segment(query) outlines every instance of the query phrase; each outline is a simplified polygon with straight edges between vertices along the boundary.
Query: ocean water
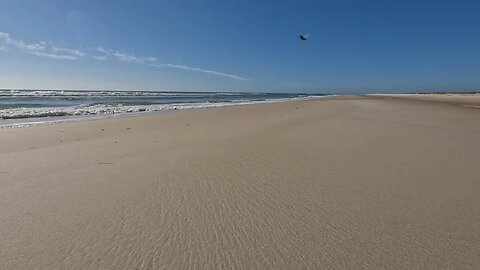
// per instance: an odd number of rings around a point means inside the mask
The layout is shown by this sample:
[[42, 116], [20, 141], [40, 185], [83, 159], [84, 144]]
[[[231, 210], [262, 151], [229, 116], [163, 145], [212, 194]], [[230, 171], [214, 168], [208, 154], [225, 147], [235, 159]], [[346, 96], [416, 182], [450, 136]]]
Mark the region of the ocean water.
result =
[[271, 102], [277, 102], [295, 99], [308, 99], [326, 96], [326, 94], [299, 94], [277, 93], [243, 93], [221, 92], [165, 92], [143, 91], [91, 91], [87, 90], [75, 91], [49, 90], [0, 90], [0, 128], [19, 127], [29, 125], [42, 124], [96, 117], [109, 117], [128, 114], [153, 112], [173, 110], [191, 109]]

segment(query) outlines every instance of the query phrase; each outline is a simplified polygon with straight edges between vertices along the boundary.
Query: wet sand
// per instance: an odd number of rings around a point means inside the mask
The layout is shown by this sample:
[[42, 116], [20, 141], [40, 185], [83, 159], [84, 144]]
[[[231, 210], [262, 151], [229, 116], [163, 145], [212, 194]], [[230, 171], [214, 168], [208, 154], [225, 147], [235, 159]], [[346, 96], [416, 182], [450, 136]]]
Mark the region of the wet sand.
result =
[[0, 131], [0, 269], [420, 269], [480, 269], [480, 109], [441, 103], [370, 97], [338, 97], [329, 99], [221, 108], [146, 116], [67, 123], [48, 126]]

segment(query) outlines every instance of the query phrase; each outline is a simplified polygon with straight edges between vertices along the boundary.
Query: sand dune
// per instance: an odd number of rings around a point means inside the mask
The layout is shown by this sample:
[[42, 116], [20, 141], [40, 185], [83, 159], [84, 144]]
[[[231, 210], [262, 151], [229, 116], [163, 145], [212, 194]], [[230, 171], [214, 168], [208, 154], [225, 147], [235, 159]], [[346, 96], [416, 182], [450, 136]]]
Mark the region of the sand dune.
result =
[[437, 103], [363, 97], [339, 97], [331, 99], [231, 107], [137, 117], [79, 122], [12, 130], [0, 130], [0, 269], [429, 269], [480, 269], [480, 110]]

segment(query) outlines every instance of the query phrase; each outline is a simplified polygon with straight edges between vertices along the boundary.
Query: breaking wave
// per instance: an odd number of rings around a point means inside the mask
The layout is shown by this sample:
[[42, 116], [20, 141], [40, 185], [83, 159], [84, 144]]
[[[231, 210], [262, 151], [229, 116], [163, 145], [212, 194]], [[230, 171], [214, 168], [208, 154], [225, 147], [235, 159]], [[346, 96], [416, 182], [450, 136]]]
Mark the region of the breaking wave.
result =
[[37, 119], [37, 123], [51, 121], [66, 121], [72, 118], [95, 116], [100, 117], [129, 114], [178, 110], [196, 109], [237, 105], [276, 102], [299, 99], [308, 99], [326, 96], [325, 94], [312, 95], [302, 94], [263, 93], [199, 92], [159, 92], [137, 91], [73, 91], [51, 90], [0, 90], [0, 127], [5, 128], [17, 124], [26, 119]]

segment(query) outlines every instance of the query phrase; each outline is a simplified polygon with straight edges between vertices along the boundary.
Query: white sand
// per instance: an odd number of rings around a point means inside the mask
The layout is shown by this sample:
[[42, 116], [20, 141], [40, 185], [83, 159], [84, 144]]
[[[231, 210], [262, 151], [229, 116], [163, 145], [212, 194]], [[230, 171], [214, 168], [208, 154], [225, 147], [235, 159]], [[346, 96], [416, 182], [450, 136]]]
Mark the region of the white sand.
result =
[[0, 131], [0, 269], [330, 269], [480, 269], [480, 110], [437, 103], [353, 97], [343, 97], [323, 100], [243, 106], [137, 117], [69, 123], [50, 126]]

